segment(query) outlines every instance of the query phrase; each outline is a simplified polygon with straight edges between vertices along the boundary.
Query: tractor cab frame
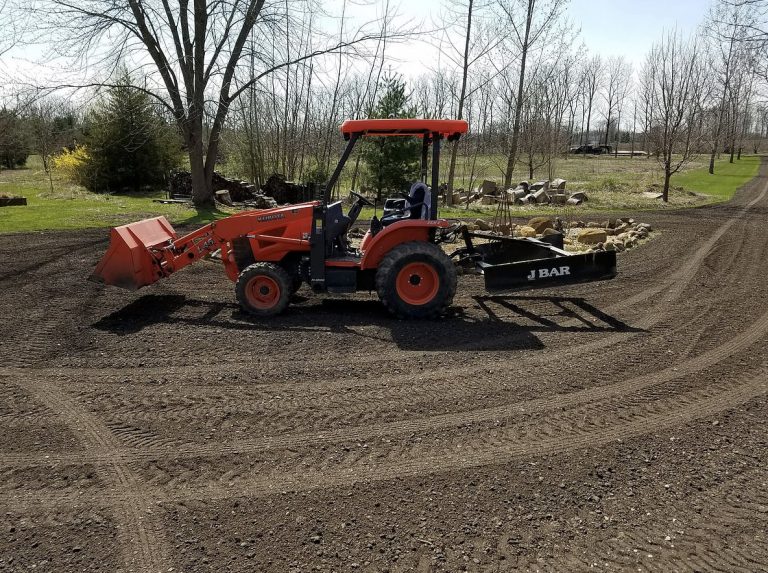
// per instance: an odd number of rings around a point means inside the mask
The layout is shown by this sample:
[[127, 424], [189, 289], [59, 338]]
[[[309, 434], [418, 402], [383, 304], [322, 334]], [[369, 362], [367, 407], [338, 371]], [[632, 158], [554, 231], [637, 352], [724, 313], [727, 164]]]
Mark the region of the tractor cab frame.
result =
[[[392, 223], [399, 223], [390, 227], [386, 218], [374, 219], [360, 251], [350, 249], [346, 234], [359, 215], [364, 205], [374, 205], [359, 194], [353, 193], [355, 200], [347, 215], [343, 216], [341, 201], [330, 203], [332, 191], [337, 184], [342, 172], [358, 141], [364, 137], [415, 136], [422, 139], [421, 154], [420, 181], [426, 185], [429, 172], [429, 161], [431, 149], [431, 190], [438, 190], [439, 180], [441, 140], [456, 141], [468, 130], [467, 122], [459, 120], [387, 119], [345, 120], [340, 129], [347, 144], [334, 171], [324, 188], [323, 201], [314, 207], [309, 272], [303, 274], [315, 291], [351, 292], [373, 288], [373, 280], [380, 253], [377, 245], [383, 238], [387, 247], [397, 242], [425, 240], [434, 242], [437, 234], [448, 227], [448, 223], [437, 221], [438, 197], [436, 192], [425, 193], [429, 198], [425, 216], [396, 220], [391, 216]], [[413, 196], [407, 196], [407, 211], [414, 213], [423, 206], [424, 201], [415, 202]]]

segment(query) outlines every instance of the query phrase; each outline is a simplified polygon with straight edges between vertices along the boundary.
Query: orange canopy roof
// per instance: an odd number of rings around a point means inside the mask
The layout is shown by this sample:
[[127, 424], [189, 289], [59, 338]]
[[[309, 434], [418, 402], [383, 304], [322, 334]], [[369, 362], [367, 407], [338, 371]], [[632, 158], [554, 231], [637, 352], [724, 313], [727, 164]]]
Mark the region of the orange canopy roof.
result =
[[468, 125], [466, 121], [462, 120], [436, 119], [364, 119], [360, 120], [346, 120], [341, 127], [341, 132], [347, 137], [355, 132], [365, 135], [387, 136], [396, 135], [420, 135], [436, 132], [447, 138], [457, 138], [468, 131]]

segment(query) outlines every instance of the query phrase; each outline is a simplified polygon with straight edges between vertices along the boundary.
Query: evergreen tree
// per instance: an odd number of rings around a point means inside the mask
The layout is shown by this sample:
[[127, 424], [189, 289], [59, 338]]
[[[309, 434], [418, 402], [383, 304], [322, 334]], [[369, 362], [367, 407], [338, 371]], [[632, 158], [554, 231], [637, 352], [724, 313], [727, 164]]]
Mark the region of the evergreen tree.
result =
[[118, 86], [110, 89], [105, 101], [99, 104], [89, 117], [85, 143], [90, 153], [89, 178], [93, 190], [137, 190], [144, 186], [162, 185], [168, 172], [180, 164], [182, 149], [176, 129], [161, 118], [155, 109], [149, 95], [130, 86], [130, 77], [125, 76]]
[[[361, 155], [367, 167], [366, 183], [376, 190], [378, 202], [382, 200], [383, 191], [392, 192], [407, 191], [410, 184], [418, 178], [420, 161], [421, 143], [417, 137], [397, 136], [389, 137], [372, 137], [364, 140]], [[383, 80], [382, 93], [370, 117], [379, 119], [394, 118], [415, 118], [415, 107], [409, 105], [409, 96], [406, 92], [405, 82], [398, 75], [388, 75]]]
[[14, 169], [25, 165], [30, 149], [30, 137], [28, 127], [24, 121], [16, 111], [3, 108], [0, 111], [0, 168]]

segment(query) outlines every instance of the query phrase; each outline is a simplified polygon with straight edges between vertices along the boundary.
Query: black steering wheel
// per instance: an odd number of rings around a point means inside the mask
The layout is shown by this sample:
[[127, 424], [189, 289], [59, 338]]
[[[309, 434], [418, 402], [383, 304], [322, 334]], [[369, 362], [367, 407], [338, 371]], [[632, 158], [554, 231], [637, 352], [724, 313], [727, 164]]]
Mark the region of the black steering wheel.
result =
[[366, 198], [359, 194], [353, 191], [350, 191], [350, 194], [359, 200], [362, 204], [370, 206], [375, 206], [375, 204]]

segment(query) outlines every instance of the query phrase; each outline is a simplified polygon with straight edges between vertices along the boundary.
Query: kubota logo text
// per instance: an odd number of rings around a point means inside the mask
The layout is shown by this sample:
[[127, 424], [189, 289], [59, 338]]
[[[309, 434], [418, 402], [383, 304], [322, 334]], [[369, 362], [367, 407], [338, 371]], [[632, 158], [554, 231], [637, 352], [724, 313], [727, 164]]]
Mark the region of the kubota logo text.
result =
[[276, 213], [278, 214], [275, 214], [259, 216], [255, 219], [260, 222], [264, 222], [281, 219], [285, 218], [285, 215], [281, 213]]
[[531, 271], [527, 277], [531, 281], [546, 278], [566, 276], [566, 275], [570, 275], [570, 267], [566, 266], [560, 266], [562, 267], [549, 269], [547, 268], [539, 269], [535, 269]]

